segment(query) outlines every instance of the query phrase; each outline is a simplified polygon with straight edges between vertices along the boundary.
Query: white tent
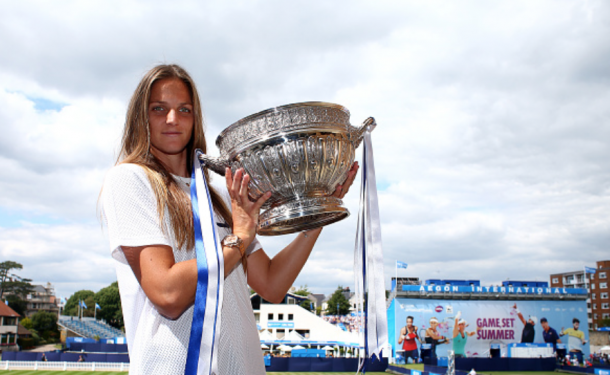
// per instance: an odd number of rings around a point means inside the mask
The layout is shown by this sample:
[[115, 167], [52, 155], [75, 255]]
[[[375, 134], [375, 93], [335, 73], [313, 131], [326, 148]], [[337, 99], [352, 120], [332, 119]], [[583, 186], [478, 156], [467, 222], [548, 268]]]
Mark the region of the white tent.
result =
[[265, 329], [259, 332], [259, 337], [261, 341], [271, 341], [275, 340], [275, 339], [272, 334], [272, 333]]
[[294, 342], [299, 342], [304, 340], [304, 337], [294, 330], [290, 331], [289, 332], [289, 333], [285, 335], [282, 339], [283, 340]]
[[280, 345], [280, 346], [276, 348], [281, 351], [292, 351], [292, 348], [290, 346], [284, 345]]
[[321, 349], [327, 351], [329, 350], [334, 351], [335, 348], [327, 345], [328, 346], [325, 346]]
[[296, 350], [305, 349], [305, 347], [298, 345], [295, 346], [291, 349]]
[[261, 344], [261, 348], [264, 349], [269, 349], [269, 347], [267, 345], [263, 344]]
[[601, 353], [610, 354], [610, 346], [604, 346], [599, 350]]

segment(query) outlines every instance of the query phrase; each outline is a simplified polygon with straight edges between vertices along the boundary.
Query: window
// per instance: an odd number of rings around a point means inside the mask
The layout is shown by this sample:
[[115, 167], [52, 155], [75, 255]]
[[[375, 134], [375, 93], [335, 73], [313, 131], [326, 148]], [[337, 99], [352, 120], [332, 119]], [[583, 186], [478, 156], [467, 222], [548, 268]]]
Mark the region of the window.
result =
[[591, 284], [591, 289], [594, 290], [595, 290], [595, 284]]
[[278, 319], [279, 321], [283, 321], [284, 319], [284, 314], [278, 314]]
[[609, 309], [610, 307], [608, 303], [602, 303], [601, 308], [604, 309]]
[[592, 293], [592, 300], [595, 300], [596, 298], [596, 293]]
[[595, 274], [590, 274], [590, 280], [594, 280], [595, 278]]
[[288, 319], [289, 321], [293, 321], [294, 319], [293, 314], [288, 314]]
[[606, 279], [606, 272], [600, 272], [599, 274], [599, 278], [602, 279]]
[[552, 281], [553, 284], [555, 284], [559, 283], [559, 279], [557, 278], [553, 278]]
[[597, 304], [593, 304], [593, 309], [596, 310], [597, 308]]
[[594, 314], [594, 320], [597, 320], [598, 318], [598, 314]]
[[600, 296], [601, 299], [608, 299], [608, 293], [601, 293]]
[[604, 283], [600, 283], [600, 289], [607, 289], [607, 284], [605, 281]]
[[268, 316], [268, 320], [274, 320], [274, 315], [273, 313], [269, 313]]
[[610, 318], [610, 314], [606, 313], [605, 313], [603, 314], [602, 315], [602, 319], [606, 319]]

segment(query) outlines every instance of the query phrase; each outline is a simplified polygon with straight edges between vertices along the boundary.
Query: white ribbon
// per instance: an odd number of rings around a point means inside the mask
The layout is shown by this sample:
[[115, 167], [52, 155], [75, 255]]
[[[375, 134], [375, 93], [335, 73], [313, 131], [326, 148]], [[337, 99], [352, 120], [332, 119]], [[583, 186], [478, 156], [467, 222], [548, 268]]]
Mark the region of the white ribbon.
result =
[[[381, 360], [381, 350], [388, 345], [387, 321], [385, 295], [382, 244], [378, 202], [372, 144], [369, 128], [363, 135], [362, 181], [354, 261], [355, 291], [357, 302], [358, 316], [364, 316], [364, 331], [360, 329], [360, 344], [365, 349], [360, 351], [359, 372], [362, 370], [366, 359], [375, 356]], [[365, 306], [364, 302], [364, 294], [368, 295]]]
[[[207, 267], [207, 278], [198, 281], [198, 286], [194, 309], [201, 307], [198, 311], [204, 311], [203, 325], [197, 364], [197, 374], [218, 374], [218, 348], [220, 332], [221, 308], [223, 301], [224, 271], [224, 261], [215, 219], [213, 205], [210, 197], [208, 184], [203, 174], [203, 166], [198, 157], [200, 150], [196, 150], [193, 162], [194, 168], [194, 180], [191, 188], [194, 216], [198, 214], [201, 231], [201, 236], [195, 235], [199, 277], [205, 274]], [[197, 324], [201, 327], [201, 322], [194, 321], [193, 326], [194, 328]], [[200, 318], [195, 310], [194, 319]], [[187, 373], [194, 369], [188, 367], [187, 359]], [[207, 281], [207, 289], [201, 288], [205, 286], [205, 281]], [[191, 349], [189, 344], [189, 354], [191, 354]]]

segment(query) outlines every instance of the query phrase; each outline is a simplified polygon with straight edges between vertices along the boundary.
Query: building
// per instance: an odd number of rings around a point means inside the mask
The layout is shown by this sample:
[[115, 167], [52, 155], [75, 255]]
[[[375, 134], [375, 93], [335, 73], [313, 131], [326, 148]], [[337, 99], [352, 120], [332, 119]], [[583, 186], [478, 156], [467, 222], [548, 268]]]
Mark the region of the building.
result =
[[20, 315], [13, 310], [7, 305], [4, 302], [0, 301], [0, 343], [4, 350], [9, 350], [13, 348], [17, 348], [18, 331], [19, 321]]
[[44, 311], [55, 314], [59, 317], [59, 299], [55, 295], [54, 287], [50, 282], [45, 285], [33, 285], [34, 288], [32, 292], [26, 296], [26, 300], [27, 304], [25, 313], [26, 317], [30, 317], [39, 311]]
[[289, 341], [293, 342], [300, 341], [304, 343], [320, 343], [324, 345], [328, 343], [341, 343], [347, 345], [359, 342], [357, 334], [343, 330], [339, 326], [332, 324], [311, 312], [301, 307], [299, 303], [310, 300], [303, 296], [287, 293], [283, 301], [277, 304], [273, 304], [265, 300], [256, 293], [250, 296], [256, 323], [261, 339], [265, 341]]
[[595, 273], [588, 273], [586, 278], [584, 269], [576, 271], [553, 274], [550, 275], [551, 287], [563, 288], [564, 287], [587, 289], [588, 293], [587, 305], [588, 311], [588, 319], [589, 327], [596, 329], [601, 326], [601, 320], [610, 318], [610, 301], [609, 296], [610, 290], [608, 287], [608, 278], [610, 274], [610, 260], [596, 262]]

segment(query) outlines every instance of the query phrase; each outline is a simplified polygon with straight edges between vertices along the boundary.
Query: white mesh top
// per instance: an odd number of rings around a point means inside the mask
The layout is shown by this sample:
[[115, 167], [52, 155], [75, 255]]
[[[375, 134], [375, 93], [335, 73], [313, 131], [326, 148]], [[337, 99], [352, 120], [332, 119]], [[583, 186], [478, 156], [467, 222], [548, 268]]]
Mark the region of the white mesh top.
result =
[[[121, 164], [111, 169], [106, 177], [102, 193], [102, 203], [104, 222], [107, 228], [111, 253], [115, 261], [130, 359], [130, 374], [184, 374], [185, 363], [194, 307], [190, 307], [178, 318], [172, 321], [160, 315], [144, 293], [125, 258], [121, 246], [167, 245], [173, 249], [175, 261], [179, 262], [196, 258], [194, 249], [177, 249], [167, 210], [164, 218], [163, 231], [158, 218], [156, 199], [146, 174], [142, 168], [133, 164]], [[258, 335], [242, 265], [239, 261], [225, 279], [218, 355], [219, 375], [252, 374], [266, 374]], [[191, 179], [175, 178], [190, 198], [189, 183]], [[260, 249], [260, 244], [256, 239], [247, 250], [250, 254]], [[218, 226], [220, 239], [229, 233], [229, 229]], [[217, 222], [224, 223], [223, 219], [216, 215]]]

